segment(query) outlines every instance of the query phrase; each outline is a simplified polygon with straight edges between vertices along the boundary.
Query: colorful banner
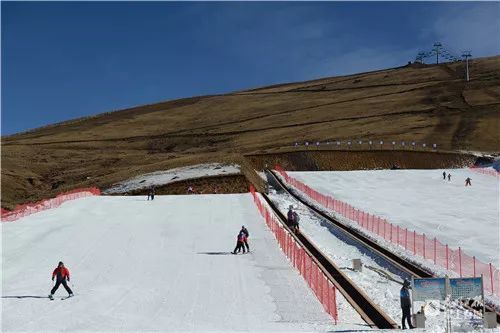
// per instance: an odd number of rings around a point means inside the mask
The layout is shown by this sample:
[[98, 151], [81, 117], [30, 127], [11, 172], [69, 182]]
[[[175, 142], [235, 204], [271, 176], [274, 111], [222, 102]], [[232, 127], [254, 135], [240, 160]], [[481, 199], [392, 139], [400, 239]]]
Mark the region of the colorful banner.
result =
[[481, 277], [476, 277], [472, 278], [449, 278], [450, 283], [451, 293], [451, 299], [455, 300], [456, 299], [469, 299], [477, 297], [482, 297], [483, 293], [483, 286]]
[[446, 300], [446, 278], [417, 278], [413, 280], [413, 301], [439, 300]]

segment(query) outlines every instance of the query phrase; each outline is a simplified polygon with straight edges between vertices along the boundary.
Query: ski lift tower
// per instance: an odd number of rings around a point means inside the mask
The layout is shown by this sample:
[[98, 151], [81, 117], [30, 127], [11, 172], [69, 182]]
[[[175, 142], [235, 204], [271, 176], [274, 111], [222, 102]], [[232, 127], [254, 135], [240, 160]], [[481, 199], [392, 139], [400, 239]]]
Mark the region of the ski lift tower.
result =
[[442, 45], [440, 42], [435, 42], [433, 46], [434, 46], [433, 52], [434, 51], [436, 55], [436, 64], [439, 64], [439, 55], [441, 51]]
[[470, 57], [471, 59], [471, 52], [469, 51], [465, 51], [462, 53], [462, 57], [464, 57], [466, 62], [466, 81], [468, 82], [470, 78], [469, 77], [469, 70], [468, 61]]

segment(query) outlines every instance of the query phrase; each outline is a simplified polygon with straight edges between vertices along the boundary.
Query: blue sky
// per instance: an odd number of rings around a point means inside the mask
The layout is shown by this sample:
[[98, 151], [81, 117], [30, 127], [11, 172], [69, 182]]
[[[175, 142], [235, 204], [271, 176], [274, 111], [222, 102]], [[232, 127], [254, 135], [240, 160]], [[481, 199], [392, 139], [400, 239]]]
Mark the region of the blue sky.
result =
[[183, 97], [221, 93], [284, 82], [290, 82], [398, 66], [414, 59], [417, 52], [430, 49], [437, 39], [458, 56], [465, 49], [470, 49], [475, 57], [500, 54], [500, 2], [369, 2], [318, 2], [314, 3], [298, 2], [141, 2], [1, 2], [2, 66], [2, 136], [56, 122], [93, 114]]

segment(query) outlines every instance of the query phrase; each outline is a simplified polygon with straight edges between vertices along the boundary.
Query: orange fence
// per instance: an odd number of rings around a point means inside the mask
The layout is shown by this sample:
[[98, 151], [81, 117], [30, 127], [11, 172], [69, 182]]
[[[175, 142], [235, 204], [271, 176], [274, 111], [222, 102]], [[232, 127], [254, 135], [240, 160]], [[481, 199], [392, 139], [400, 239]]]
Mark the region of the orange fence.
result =
[[36, 202], [32, 202], [20, 205], [17, 205], [13, 211], [9, 211], [2, 208], [1, 215], [1, 222], [10, 222], [18, 220], [20, 218], [45, 210], [58, 207], [63, 203], [67, 201], [89, 196], [100, 195], [101, 191], [97, 188], [81, 188], [59, 194], [54, 198], [47, 199]]
[[250, 185], [250, 191], [258, 210], [265, 219], [267, 225], [276, 237], [280, 247], [293, 265], [297, 269], [313, 291], [323, 306], [327, 313], [331, 315], [337, 324], [338, 316], [336, 298], [336, 288], [321, 270], [317, 264], [310, 256], [295, 240], [279, 221], [266, 204], [262, 202], [261, 198], [257, 194], [253, 185]]
[[493, 169], [489, 169], [478, 167], [471, 167], [470, 170], [475, 172], [495, 177], [500, 177], [500, 173], [497, 171]]
[[310, 198], [318, 203], [328, 210], [330, 210], [356, 223], [363, 229], [405, 249], [414, 255], [430, 261], [448, 270], [453, 271], [461, 276], [478, 276], [483, 275], [485, 282], [485, 290], [495, 295], [500, 296], [500, 270], [490, 263], [486, 264], [477, 259], [473, 256], [466, 254], [460, 247], [457, 249], [452, 249], [435, 238], [430, 238], [424, 234], [421, 234], [393, 224], [385, 219], [358, 209], [344, 202], [318, 192], [302, 182], [288, 175], [280, 166], [275, 166], [276, 170], [280, 173], [287, 183], [293, 186]]

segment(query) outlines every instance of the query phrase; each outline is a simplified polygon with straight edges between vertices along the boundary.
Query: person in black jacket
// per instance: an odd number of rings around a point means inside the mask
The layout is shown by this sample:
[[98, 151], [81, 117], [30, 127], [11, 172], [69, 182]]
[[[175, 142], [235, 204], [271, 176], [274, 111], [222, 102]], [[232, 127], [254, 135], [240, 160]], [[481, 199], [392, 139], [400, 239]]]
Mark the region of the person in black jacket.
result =
[[244, 239], [244, 245], [246, 248], [248, 253], [250, 251], [249, 248], [248, 241], [249, 233], [245, 226], [243, 224], [241, 231], [240, 229], [240, 233], [244, 233], [246, 237]]
[[408, 280], [404, 280], [403, 285], [400, 292], [400, 299], [402, 311], [402, 329], [406, 329], [405, 322], [405, 320], [407, 320], [409, 328], [413, 330], [414, 327], [411, 322], [411, 302], [409, 288], [410, 290], [410, 283]]
[[151, 186], [148, 191], [148, 199], [146, 200], [150, 200], [151, 197], [151, 200], [154, 200], [155, 192], [155, 187], [153, 186]]

